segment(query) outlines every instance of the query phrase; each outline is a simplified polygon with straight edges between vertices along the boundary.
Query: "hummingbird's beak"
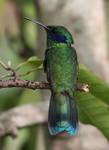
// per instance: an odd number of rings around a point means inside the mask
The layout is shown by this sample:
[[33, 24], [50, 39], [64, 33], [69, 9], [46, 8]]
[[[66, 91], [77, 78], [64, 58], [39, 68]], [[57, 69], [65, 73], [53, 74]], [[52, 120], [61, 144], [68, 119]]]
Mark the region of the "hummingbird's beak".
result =
[[50, 30], [50, 28], [43, 24], [33, 19], [27, 18], [29, 17], [24, 17], [24, 19], [28, 20], [34, 23], [39, 25], [45, 29], [48, 30]]

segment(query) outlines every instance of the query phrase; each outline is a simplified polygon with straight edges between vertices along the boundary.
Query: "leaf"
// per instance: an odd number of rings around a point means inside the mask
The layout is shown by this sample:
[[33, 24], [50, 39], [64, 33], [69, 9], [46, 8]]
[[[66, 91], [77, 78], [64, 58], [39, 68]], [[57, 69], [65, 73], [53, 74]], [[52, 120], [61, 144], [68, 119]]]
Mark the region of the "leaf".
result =
[[33, 56], [31, 57], [26, 61], [31, 64], [39, 67], [43, 62], [44, 61], [40, 60], [37, 56]]
[[80, 71], [79, 82], [84, 83], [85, 83], [89, 84], [90, 88], [90, 89], [89, 93], [84, 93], [78, 92], [76, 93], [78, 108], [79, 106], [79, 116], [81, 121], [86, 124], [90, 124], [95, 126], [96, 127], [109, 139], [109, 86], [103, 81], [98, 77], [95, 75], [85, 67], [82, 64], [80, 67]]
[[42, 65], [43, 61], [36, 56], [33, 56], [29, 58], [24, 62], [19, 64], [16, 68], [16, 70], [22, 69], [20, 68], [23, 67], [26, 65], [30, 65], [36, 69], [42, 69]]
[[95, 96], [99, 98], [104, 102], [109, 105], [109, 85], [107, 84], [97, 76], [93, 74], [90, 70], [88, 70], [85, 66], [81, 65], [80, 67], [80, 71], [79, 82], [84, 83], [88, 83], [90, 87], [90, 93]]

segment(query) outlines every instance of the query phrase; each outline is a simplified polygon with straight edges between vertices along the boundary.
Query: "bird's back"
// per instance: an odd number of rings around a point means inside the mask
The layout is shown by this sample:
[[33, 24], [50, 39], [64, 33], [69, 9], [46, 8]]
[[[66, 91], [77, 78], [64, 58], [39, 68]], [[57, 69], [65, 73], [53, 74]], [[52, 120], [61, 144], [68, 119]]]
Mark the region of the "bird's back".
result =
[[74, 49], [69, 46], [68, 46], [65, 44], [58, 44], [58, 45], [51, 48], [46, 51], [46, 69], [48, 81], [50, 82], [52, 89], [50, 104], [49, 109], [49, 114], [48, 118], [49, 130], [52, 135], [58, 134], [58, 133], [62, 132], [66, 132], [71, 135], [73, 136], [76, 135], [78, 126], [78, 115], [77, 111], [76, 104], [73, 93], [75, 89], [74, 90], [77, 80], [78, 69], [77, 58], [76, 53]]
[[49, 77], [49, 79], [53, 89], [54, 90], [59, 92], [60, 91], [67, 91], [67, 89], [74, 89], [75, 84], [76, 86], [78, 72], [78, 68], [77, 57], [75, 49], [65, 44], [56, 44], [58, 45], [54, 46], [47, 50], [46, 56], [47, 58], [47, 66], [48, 70], [47, 73]]

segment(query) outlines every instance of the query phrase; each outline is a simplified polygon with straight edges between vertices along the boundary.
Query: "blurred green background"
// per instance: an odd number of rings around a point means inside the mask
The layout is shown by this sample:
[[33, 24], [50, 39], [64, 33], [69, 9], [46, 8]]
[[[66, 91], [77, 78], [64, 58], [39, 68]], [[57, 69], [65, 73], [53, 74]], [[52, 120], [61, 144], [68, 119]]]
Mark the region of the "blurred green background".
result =
[[[13, 68], [19, 64], [26, 61], [30, 57], [36, 55], [41, 59], [44, 59], [45, 43], [46, 40], [45, 33], [35, 25], [30, 22], [25, 21], [23, 17], [25, 16], [29, 16], [47, 24], [59, 24], [66, 26], [74, 36], [76, 46], [79, 60], [80, 63], [82, 63], [89, 68], [92, 72], [96, 74], [106, 82], [109, 83], [109, 58], [108, 60], [109, 34], [109, 0], [99, 0], [95, 1], [85, 0], [84, 1], [78, 0], [59, 1], [55, 0], [49, 1], [51, 0], [0, 0], [0, 60], [6, 63], [11, 62]], [[78, 139], [72, 138], [61, 139], [61, 141], [59, 137], [52, 137], [49, 135], [46, 123], [36, 125], [20, 130], [16, 139], [12, 139], [11, 137], [5, 137], [0, 140], [0, 150], [47, 150], [51, 149], [55, 150], [59, 150], [63, 149], [68, 150], [100, 150], [109, 149], [109, 144], [102, 134], [97, 130], [91, 126], [87, 126], [81, 125], [80, 135], [78, 135]], [[14, 107], [30, 103], [33, 104], [43, 100], [49, 99], [48, 97], [49, 93], [46, 91], [41, 92], [40, 90], [32, 91], [32, 90], [16, 88], [10, 89], [0, 89], [0, 112], [4, 111]], [[23, 77], [24, 79], [33, 80], [46, 80], [42, 69], [41, 71], [35, 71], [27, 76]], [[25, 73], [31, 70], [31, 65], [29, 64], [23, 67], [20, 71], [21, 73]], [[7, 73], [0, 67], [0, 78]], [[101, 146], [98, 145], [99, 142], [95, 143], [96, 137], [101, 142]], [[90, 145], [85, 144], [87, 139], [87, 143]], [[82, 78], [84, 81], [88, 80]], [[67, 147], [62, 145], [68, 145]], [[72, 140], [74, 142], [72, 145]], [[88, 74], [86, 78], [89, 76]], [[89, 134], [86, 133], [89, 132]]]

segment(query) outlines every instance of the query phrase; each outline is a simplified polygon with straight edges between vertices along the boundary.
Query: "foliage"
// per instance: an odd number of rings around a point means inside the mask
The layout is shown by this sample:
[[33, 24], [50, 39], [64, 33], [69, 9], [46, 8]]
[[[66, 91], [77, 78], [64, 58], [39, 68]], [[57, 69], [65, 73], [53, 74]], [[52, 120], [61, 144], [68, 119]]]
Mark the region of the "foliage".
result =
[[86, 124], [90, 124], [95, 126], [96, 127], [109, 139], [109, 86], [103, 81], [98, 77], [95, 75], [85, 67], [82, 65], [81, 64], [80, 71], [79, 82], [84, 83], [85, 83], [89, 84], [90, 90], [90, 92], [88, 93], [83, 93], [77, 92], [76, 97], [77, 95], [77, 100], [79, 112], [79, 116], [81, 121]]

